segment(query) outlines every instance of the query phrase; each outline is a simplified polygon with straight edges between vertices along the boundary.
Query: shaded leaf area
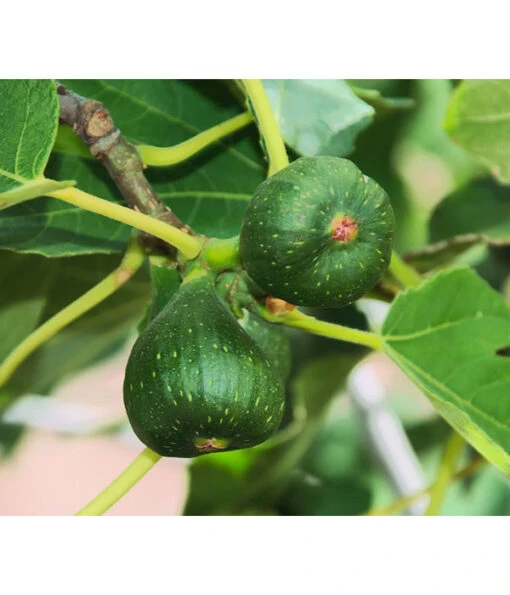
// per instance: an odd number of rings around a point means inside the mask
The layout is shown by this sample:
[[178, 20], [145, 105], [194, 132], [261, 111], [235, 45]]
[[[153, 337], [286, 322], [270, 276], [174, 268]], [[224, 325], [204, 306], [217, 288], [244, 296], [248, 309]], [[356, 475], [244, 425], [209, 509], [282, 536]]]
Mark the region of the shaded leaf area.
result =
[[510, 242], [510, 189], [500, 185], [489, 179], [484, 179], [472, 183], [451, 194], [438, 205], [432, 214], [429, 223], [429, 231], [432, 242], [453, 238], [460, 235], [471, 234], [478, 234], [486, 237], [485, 243], [501, 244]]
[[5, 424], [0, 421], [0, 461], [9, 457], [13, 454], [23, 434], [24, 428], [18, 424]]
[[497, 245], [506, 241], [493, 240], [487, 236], [478, 234], [466, 234], [431, 244], [421, 249], [411, 250], [404, 254], [404, 260], [421, 273], [425, 273], [450, 266], [458, 262], [460, 258], [473, 248], [477, 248], [489, 245]]
[[[264, 179], [266, 167], [258, 143], [257, 133], [254, 125], [212, 146], [186, 162], [173, 167], [146, 170], [146, 175], [163, 201], [170, 205], [177, 215], [196, 231], [214, 237], [228, 237], [238, 233], [246, 205], [255, 187]], [[75, 92], [103, 102], [123, 135], [134, 143], [167, 146], [179, 143], [212, 126], [240, 113], [242, 109], [222, 82], [161, 80], [60, 81]], [[131, 231], [124, 225], [84, 211], [52, 198], [41, 198], [0, 213], [1, 247], [53, 256], [121, 252]], [[73, 138], [68, 128], [63, 130], [46, 172], [48, 176], [58, 180], [75, 179], [80, 189], [109, 200], [122, 203], [121, 196], [102, 165], [85, 156], [79, 138]]]
[[452, 139], [487, 167], [496, 178], [505, 184], [510, 183], [510, 80], [481, 80], [466, 80], [460, 83], [454, 93], [448, 106], [445, 119], [444, 126]]
[[326, 155], [345, 156], [353, 150], [357, 135], [372, 122], [375, 110], [362, 100], [358, 98], [345, 81], [329, 79], [325, 80], [288, 79], [282, 80], [266, 79], [262, 81], [285, 142], [298, 154], [304, 156]]
[[50, 270], [37, 265], [42, 264], [39, 259], [35, 260], [0, 250], [0, 285], [4, 290], [0, 292], [0, 338], [0, 362], [35, 328], [39, 321], [46, 303], [47, 295], [53, 276], [53, 266]]
[[0, 80], [0, 129], [2, 133], [2, 141], [0, 145], [0, 193], [11, 191], [40, 176], [44, 170], [57, 133], [59, 108], [55, 83], [50, 80]]
[[[481, 250], [488, 246], [494, 253], [510, 244], [510, 191], [489, 178], [475, 181], [451, 194], [436, 207], [429, 220], [429, 235], [433, 243], [421, 249], [409, 251], [405, 254], [405, 259], [420, 271], [425, 272], [465, 261], [471, 253], [475, 258], [468, 264], [477, 264], [487, 258], [487, 251]], [[482, 271], [491, 267], [485, 262], [479, 270], [485, 278], [489, 278]]]
[[483, 277], [494, 289], [503, 293], [508, 304], [510, 304], [510, 246], [498, 247], [494, 246], [490, 246], [483, 260], [477, 265], [476, 269], [479, 275]]
[[276, 509], [280, 515], [307, 516], [347, 516], [361, 514], [370, 508], [372, 497], [369, 475], [371, 463], [362, 429], [352, 409], [348, 409], [340, 416], [329, 420], [322, 424], [309, 444], [307, 450], [281, 490], [276, 501]]
[[[5, 387], [8, 397], [3, 405], [20, 395], [29, 392], [45, 395], [70, 374], [88, 366], [119, 349], [135, 326], [150, 298], [150, 284], [147, 271], [141, 270], [131, 281], [106, 300], [68, 326], [33, 353], [20, 367]], [[1, 360], [5, 358], [9, 352], [41, 324], [88, 290], [114, 270], [119, 264], [119, 257], [99, 255], [79, 257], [75, 259], [48, 259], [39, 256], [18, 254], [0, 250], [0, 269], [3, 274], [2, 281], [9, 290], [8, 294], [1, 294], [0, 325], [6, 339], [2, 344]]]
[[510, 473], [510, 359], [498, 354], [498, 350], [510, 346], [510, 312], [502, 296], [489, 287], [473, 270], [461, 268], [438, 274], [415, 290], [409, 290], [397, 297], [392, 306], [383, 326], [384, 350], [415, 383], [421, 388], [444, 418], [486, 458], [506, 473]]
[[294, 474], [285, 491], [277, 502], [276, 508], [279, 514], [287, 516], [348, 516], [359, 515], [369, 509], [371, 501], [371, 487], [369, 481], [360, 477], [353, 473], [350, 477], [329, 481], [323, 480], [299, 471]]

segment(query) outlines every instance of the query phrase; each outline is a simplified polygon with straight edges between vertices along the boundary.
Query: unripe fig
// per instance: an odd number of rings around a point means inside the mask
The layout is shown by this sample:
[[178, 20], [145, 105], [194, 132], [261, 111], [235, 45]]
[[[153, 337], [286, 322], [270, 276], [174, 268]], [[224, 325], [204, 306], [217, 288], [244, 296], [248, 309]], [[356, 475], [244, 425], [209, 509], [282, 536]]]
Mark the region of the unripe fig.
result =
[[282, 418], [285, 400], [283, 382], [276, 369], [252, 338], [246, 333], [217, 294], [212, 279], [203, 276], [182, 284], [170, 301], [143, 331], [134, 345], [127, 364], [124, 385], [124, 401], [128, 417], [135, 433], [146, 446], [163, 456], [192, 457], [210, 452], [232, 450], [255, 446], [270, 437], [278, 427]]
[[320, 156], [298, 159], [260, 184], [256, 189], [244, 217], [240, 237], [240, 256], [243, 266], [255, 282], [269, 294], [297, 305], [315, 307], [341, 307], [358, 299], [375, 286], [389, 265], [392, 250], [395, 226], [395, 219], [387, 194], [377, 183], [363, 174], [352, 161], [336, 157]]

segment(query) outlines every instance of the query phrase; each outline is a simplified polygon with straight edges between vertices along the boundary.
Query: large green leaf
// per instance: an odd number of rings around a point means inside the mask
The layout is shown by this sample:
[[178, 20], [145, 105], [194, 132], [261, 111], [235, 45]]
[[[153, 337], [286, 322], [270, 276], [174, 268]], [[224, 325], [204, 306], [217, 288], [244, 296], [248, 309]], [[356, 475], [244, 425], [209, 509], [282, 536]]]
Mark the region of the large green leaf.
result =
[[304, 156], [327, 155], [345, 156], [353, 150], [355, 140], [358, 134], [371, 123], [375, 112], [372, 107], [357, 97], [348, 84], [342, 80], [296, 79], [279, 80], [265, 79], [263, 84], [285, 142], [297, 153]]
[[449, 104], [444, 125], [451, 138], [490, 168], [492, 174], [502, 182], [506, 184], [510, 183], [510, 80], [481, 80], [464, 80], [456, 89]]
[[0, 128], [2, 135], [0, 146], [0, 210], [16, 204], [71, 185], [72, 181], [58, 182], [44, 178], [43, 172], [48, 160], [57, 133], [59, 108], [55, 83], [50, 80], [0, 80]]
[[0, 128], [2, 135], [0, 146], [0, 194], [22, 186], [25, 182], [38, 178], [44, 171], [57, 132], [59, 108], [55, 83], [49, 80], [0, 80]]
[[[146, 170], [146, 174], [161, 198], [187, 223], [200, 233], [218, 237], [228, 237], [238, 233], [245, 208], [255, 187], [265, 178], [265, 165], [257, 142], [256, 131], [253, 126], [201, 152], [199, 156], [175, 167]], [[176, 144], [239, 113], [241, 109], [222, 82], [208, 81], [143, 80], [80, 81], [61, 81], [76, 93], [100, 100], [110, 111], [118, 128], [131, 142], [164, 146]], [[1, 247], [53, 256], [120, 252], [129, 238], [129, 228], [125, 226], [51, 198], [42, 198], [12, 208], [0, 215]], [[76, 179], [80, 188], [92, 194], [117, 202], [122, 202], [122, 198], [103, 166], [83, 154], [78, 139], [73, 139], [68, 128], [63, 130], [46, 172], [53, 179]]]
[[417, 289], [411, 289], [402, 294], [394, 301], [383, 327], [384, 350], [423, 391], [449, 423], [488, 459], [506, 473], [510, 475], [510, 360], [502, 350], [510, 346], [510, 311], [501, 295], [494, 291], [472, 269], [460, 268], [437, 274]]
[[[12, 207], [4, 211], [0, 211], [0, 248], [27, 253], [39, 254], [50, 257], [70, 256], [97, 253], [110, 253], [121, 252], [127, 244], [131, 233], [129, 227], [112, 220], [83, 210], [77, 207], [52, 198], [39, 198]], [[81, 189], [101, 197], [110, 198], [120, 202], [115, 186], [102, 165], [89, 160], [63, 155], [50, 158], [49, 169], [53, 178], [75, 177]]]

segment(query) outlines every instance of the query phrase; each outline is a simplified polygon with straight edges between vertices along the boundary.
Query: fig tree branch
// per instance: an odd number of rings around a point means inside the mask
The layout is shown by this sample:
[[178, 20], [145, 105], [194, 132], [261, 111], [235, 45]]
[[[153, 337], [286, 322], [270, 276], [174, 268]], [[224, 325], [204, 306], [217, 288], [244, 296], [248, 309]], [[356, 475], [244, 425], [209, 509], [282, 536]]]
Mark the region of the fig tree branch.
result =
[[89, 148], [93, 156], [104, 164], [129, 206], [140, 212], [161, 220], [188, 233], [192, 231], [159, 198], [144, 174], [144, 165], [136, 147], [127, 141], [116, 127], [110, 114], [101, 102], [80, 96], [57, 82], [57, 89], [60, 105], [60, 122], [71, 126], [73, 130]]

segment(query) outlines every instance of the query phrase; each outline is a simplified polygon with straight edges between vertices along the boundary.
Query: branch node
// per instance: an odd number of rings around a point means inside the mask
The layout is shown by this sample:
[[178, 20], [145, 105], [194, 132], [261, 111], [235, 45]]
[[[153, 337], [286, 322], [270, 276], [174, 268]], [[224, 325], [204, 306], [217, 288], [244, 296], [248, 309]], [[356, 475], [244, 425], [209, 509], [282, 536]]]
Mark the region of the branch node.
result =
[[121, 135], [108, 111], [101, 102], [93, 99], [85, 98], [67, 89], [61, 84], [56, 84], [60, 103], [60, 122], [68, 124], [89, 148], [93, 156], [104, 164], [129, 206], [140, 212], [162, 220], [190, 235], [194, 232], [186, 225], [161, 201], [143, 173], [145, 168], [137, 149]]

